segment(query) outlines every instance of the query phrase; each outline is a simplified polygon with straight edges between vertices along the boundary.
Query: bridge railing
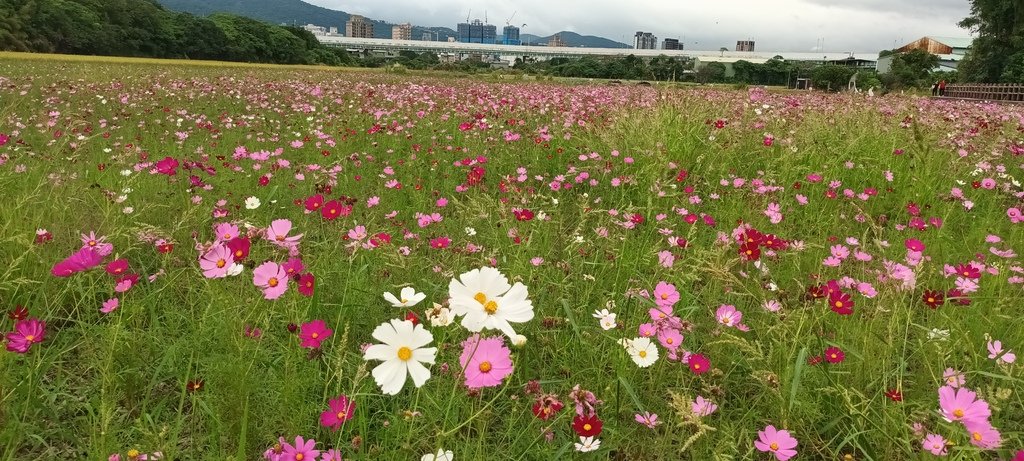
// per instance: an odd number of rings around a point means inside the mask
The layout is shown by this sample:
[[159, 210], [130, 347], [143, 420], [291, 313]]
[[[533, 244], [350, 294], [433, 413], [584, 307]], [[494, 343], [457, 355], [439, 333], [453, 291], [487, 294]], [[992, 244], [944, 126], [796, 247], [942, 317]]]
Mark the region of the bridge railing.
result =
[[1020, 84], [951, 84], [947, 85], [943, 96], [950, 98], [972, 99], [996, 101], [1024, 102], [1024, 85]]

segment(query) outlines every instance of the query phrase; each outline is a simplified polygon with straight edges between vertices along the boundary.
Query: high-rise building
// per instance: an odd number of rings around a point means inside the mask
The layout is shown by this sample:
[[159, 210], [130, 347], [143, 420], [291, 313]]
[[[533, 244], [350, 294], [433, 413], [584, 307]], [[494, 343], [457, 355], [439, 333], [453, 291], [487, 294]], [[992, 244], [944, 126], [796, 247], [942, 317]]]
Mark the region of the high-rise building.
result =
[[736, 51], [745, 52], [751, 52], [755, 51], [755, 41], [749, 40], [743, 41], [737, 41], [736, 47]]
[[329, 31], [328, 34], [331, 35], [338, 35], [339, 29], [338, 31], [338, 27], [332, 26], [333, 27], [329, 27]]
[[521, 45], [522, 43], [520, 36], [520, 29], [517, 27], [508, 25], [503, 28], [503, 35], [501, 41], [502, 44], [507, 45]]
[[549, 47], [567, 47], [568, 45], [562, 38], [560, 34], [556, 34], [552, 36], [547, 45]]
[[682, 50], [684, 45], [680, 43], [678, 39], [670, 38], [665, 38], [663, 42], [662, 50]]
[[397, 24], [392, 27], [392, 40], [412, 40], [412, 27], [410, 23], [405, 23], [403, 24]]
[[634, 42], [634, 49], [657, 49], [657, 37], [649, 32], [645, 32], [639, 31], [635, 33]]
[[346, 37], [363, 38], [373, 38], [374, 35], [373, 30], [373, 23], [360, 15], [351, 15], [349, 20], [346, 24]]
[[461, 23], [457, 25], [458, 41], [465, 43], [471, 43], [496, 44], [496, 26], [489, 24], [484, 24], [480, 19], [476, 19], [469, 23]]

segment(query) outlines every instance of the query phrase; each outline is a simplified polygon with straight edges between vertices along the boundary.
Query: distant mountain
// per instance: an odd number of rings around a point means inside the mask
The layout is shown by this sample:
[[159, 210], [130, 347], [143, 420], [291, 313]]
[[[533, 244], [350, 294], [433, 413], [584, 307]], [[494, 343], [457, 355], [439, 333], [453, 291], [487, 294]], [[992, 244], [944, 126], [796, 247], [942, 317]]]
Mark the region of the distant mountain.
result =
[[[345, 24], [350, 18], [349, 13], [316, 6], [300, 0], [157, 0], [169, 10], [188, 12], [200, 16], [206, 16], [213, 13], [224, 12], [252, 18], [276, 24], [292, 24], [300, 26], [310, 24], [326, 27], [337, 27], [340, 32], [344, 34]], [[432, 32], [436, 39], [443, 41], [450, 36], [456, 36], [456, 31], [442, 27], [425, 27], [413, 26], [413, 38], [418, 39], [427, 31]], [[391, 23], [370, 19], [374, 24], [374, 38], [391, 38]]]
[[[632, 46], [601, 37], [585, 35], [581, 35], [574, 32], [562, 31], [555, 35], [560, 35], [562, 40], [570, 47], [607, 48], [632, 48]], [[524, 44], [546, 44], [555, 36], [553, 35], [542, 37], [536, 36], [531, 34], [522, 34], [521, 39]]]

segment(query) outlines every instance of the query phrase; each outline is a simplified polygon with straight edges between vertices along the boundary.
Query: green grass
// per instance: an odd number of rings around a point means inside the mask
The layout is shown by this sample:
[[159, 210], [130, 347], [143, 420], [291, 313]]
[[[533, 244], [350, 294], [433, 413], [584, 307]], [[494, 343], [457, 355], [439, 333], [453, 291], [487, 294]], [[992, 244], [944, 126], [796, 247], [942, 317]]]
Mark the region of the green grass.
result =
[[[997, 257], [988, 248], [1024, 250], [1024, 225], [1010, 223], [1006, 209], [1020, 205], [1021, 162], [1007, 147], [1021, 141], [1021, 109], [906, 98], [811, 94], [765, 94], [720, 90], [491, 83], [440, 75], [335, 72], [282, 66], [230, 67], [116, 60], [87, 60], [0, 54], [0, 133], [10, 135], [0, 167], [0, 309], [22, 305], [47, 324], [46, 339], [24, 355], [0, 352], [0, 460], [101, 459], [133, 449], [163, 452], [168, 459], [254, 460], [281, 437], [314, 437], [321, 449], [337, 447], [347, 459], [415, 459], [442, 446], [460, 459], [770, 459], [751, 444], [767, 424], [790, 430], [799, 442], [797, 459], [928, 459], [911, 427], [915, 422], [954, 441], [949, 460], [996, 459], [970, 445], [964, 428], [939, 418], [937, 390], [947, 367], [956, 368], [993, 408], [992, 424], [1003, 434], [1002, 459], [1024, 446], [1024, 383], [1020, 365], [1000, 365], [987, 357], [986, 335], [1023, 354], [1022, 285], [1010, 281], [1020, 260]], [[429, 382], [393, 397], [381, 395], [359, 350], [377, 324], [406, 314], [380, 297], [409, 283], [428, 297], [415, 311], [446, 301], [451, 278], [494, 261], [505, 275], [528, 286], [537, 317], [516, 327], [529, 341], [513, 351], [514, 372], [501, 387], [466, 392], [457, 361], [466, 332], [459, 324], [431, 329], [439, 354]], [[265, 227], [280, 217], [293, 220], [306, 266], [318, 278], [315, 297], [302, 297], [293, 287], [279, 300], [268, 302], [252, 284], [251, 266], [241, 276], [209, 280], [199, 271], [194, 241], [209, 242], [215, 222], [234, 221]], [[691, 326], [682, 347], [709, 357], [715, 369], [700, 376], [662, 356], [651, 368], [637, 368], [617, 341], [635, 337], [652, 303], [634, 294], [670, 281], [682, 294], [674, 312]], [[100, 268], [63, 279], [50, 275], [50, 267], [79, 248], [79, 233], [104, 234], [143, 281], [122, 296], [120, 308], [107, 316], [98, 311], [115, 284]], [[971, 261], [978, 253], [999, 275], [983, 275], [969, 306], [925, 307], [922, 290], [955, 288], [941, 267]], [[717, 242], [741, 221], [785, 239], [803, 241], [804, 249], [761, 258], [767, 274], [739, 258], [736, 245]], [[577, 383], [605, 402], [596, 409], [605, 424], [598, 452], [575, 453], [570, 391]], [[856, 313], [843, 317], [805, 296], [808, 287], [846, 276], [872, 284], [879, 293], [871, 299], [852, 291]], [[332, 179], [324, 170], [341, 167], [329, 198], [356, 197], [354, 214], [329, 223], [293, 204]], [[884, 259], [903, 263], [908, 237], [928, 245], [912, 291], [878, 279]], [[168, 156], [216, 167], [216, 176], [180, 169], [174, 178], [131, 171], [145, 153], [152, 162]], [[567, 408], [546, 422], [534, 417], [524, 386], [532, 379], [562, 398]], [[319, 425], [318, 416], [339, 393], [356, 399], [355, 417], [336, 433]], [[286, 326], [323, 318], [335, 334], [311, 355]], [[826, 268], [821, 260], [852, 236], [874, 259]], [[343, 236], [356, 225], [391, 234], [391, 245], [352, 251]], [[289, 167], [231, 158], [238, 145], [251, 151], [283, 149]], [[721, 407], [698, 426], [678, 405], [700, 394]], [[456, 193], [469, 170], [452, 162], [486, 156], [484, 184]], [[904, 229], [911, 201], [944, 224], [924, 231]], [[750, 332], [720, 326], [713, 315], [720, 304], [735, 304]], [[590, 313], [613, 304], [620, 328], [604, 331]], [[255, 239], [250, 261], [283, 260], [283, 253]], [[847, 353], [843, 364], [807, 364], [831, 345]], [[160, 254], [139, 233], [151, 233], [176, 244], [171, 254]], [[716, 227], [685, 223], [677, 208], [714, 217]], [[653, 430], [635, 423], [634, 413], [656, 412], [664, 423]], [[444, 221], [419, 229], [416, 212], [443, 214]], [[869, 200], [842, 198], [844, 188], [878, 190]], [[775, 225], [762, 213], [770, 203], [781, 203], [784, 219]], [[512, 207], [527, 208], [547, 218], [517, 222]], [[459, 130], [476, 115], [487, 118], [490, 129]], [[188, 174], [198, 174], [213, 190], [189, 190]], [[754, 178], [781, 190], [759, 195], [749, 186]], [[645, 217], [633, 230], [617, 225], [633, 212]], [[690, 241], [687, 249], [669, 247], [667, 231]], [[949, 193], [956, 186], [974, 203], [969, 211]], [[574, 187], [553, 192], [548, 184], [560, 174]], [[402, 131], [367, 133], [375, 123], [401, 125]], [[429, 248], [430, 237], [451, 237], [447, 250]], [[34, 244], [38, 227], [52, 232], [52, 243]], [[659, 265], [658, 251], [673, 251], [674, 267]], [[261, 340], [242, 336], [246, 324], [263, 329]], [[829, 181], [841, 181], [836, 200], [825, 197]], [[948, 341], [928, 339], [931, 329], [949, 330]], [[997, 181], [995, 189], [971, 187], [988, 176]], [[202, 378], [203, 390], [188, 393], [185, 383]], [[782, 303], [778, 314], [760, 307], [770, 299]], [[598, 185], [572, 182], [584, 170]], [[540, 128], [549, 127], [552, 139], [535, 143]], [[256, 179], [273, 169], [271, 184], [261, 188]], [[229, 216], [210, 216], [222, 198]], [[242, 205], [252, 195], [263, 203], [253, 211]], [[902, 403], [884, 396], [892, 388], [903, 392]], [[520, 133], [521, 141], [505, 142], [504, 131]], [[401, 190], [384, 187], [391, 177], [402, 182]], [[746, 178], [743, 189], [719, 183]], [[517, 182], [517, 167], [527, 168], [527, 181]], [[685, 182], [674, 181], [679, 168], [689, 171]], [[11, 332], [14, 321], [3, 317], [0, 328]], [[317, 146], [319, 133], [336, 142]]]

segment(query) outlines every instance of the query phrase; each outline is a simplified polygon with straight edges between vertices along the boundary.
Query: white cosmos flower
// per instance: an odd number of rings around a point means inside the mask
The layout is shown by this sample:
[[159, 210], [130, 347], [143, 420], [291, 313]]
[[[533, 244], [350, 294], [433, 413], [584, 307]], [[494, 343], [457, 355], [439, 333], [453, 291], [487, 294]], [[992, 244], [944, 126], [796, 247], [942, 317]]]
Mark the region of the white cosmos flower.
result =
[[227, 273], [228, 276], [236, 276], [242, 273], [244, 269], [244, 266], [240, 264], [236, 263], [234, 263], [229, 269]]
[[425, 298], [425, 293], [417, 293], [415, 289], [411, 287], [404, 287], [400, 292], [400, 296], [397, 297], [390, 293], [384, 293], [383, 297], [395, 307], [411, 307], [417, 304]]
[[431, 376], [430, 370], [421, 363], [434, 364], [437, 349], [433, 347], [427, 348], [423, 347], [433, 341], [433, 335], [419, 324], [414, 325], [411, 321], [394, 319], [380, 325], [373, 331], [372, 337], [384, 344], [373, 344], [364, 352], [364, 360], [380, 360], [384, 362], [372, 369], [372, 375], [384, 394], [395, 395], [404, 387], [407, 374], [411, 376], [416, 387], [421, 387]]
[[429, 453], [422, 456], [420, 461], [454, 461], [454, 455], [452, 451], [448, 450], [439, 449], [435, 454]]
[[261, 204], [261, 202], [258, 198], [254, 196], [250, 196], [244, 201], [246, 209], [253, 210], [259, 208]]
[[600, 448], [600, 439], [596, 439], [593, 437], [584, 437], [580, 436], [580, 442], [575, 443], [575, 449], [579, 452], [587, 452], [594, 451]]
[[527, 287], [518, 282], [510, 286], [507, 278], [496, 269], [488, 267], [466, 272], [450, 282], [449, 289], [452, 310], [457, 315], [464, 316], [461, 323], [470, 332], [479, 332], [484, 329], [498, 329], [510, 338], [515, 338], [516, 333], [510, 324], [527, 322], [534, 317], [532, 302], [527, 298], [528, 294]]
[[653, 365], [659, 356], [658, 350], [655, 344], [647, 337], [640, 337], [630, 341], [627, 351], [630, 355], [632, 359], [639, 367], [644, 368]]
[[426, 310], [425, 314], [432, 327], [442, 327], [450, 325], [454, 320], [454, 316], [448, 308], [434, 302], [432, 308]]
[[616, 314], [612, 313], [607, 309], [600, 310], [595, 310], [594, 314], [592, 314], [593, 317], [599, 319], [602, 329], [607, 330], [613, 329], [617, 326], [616, 321]]

